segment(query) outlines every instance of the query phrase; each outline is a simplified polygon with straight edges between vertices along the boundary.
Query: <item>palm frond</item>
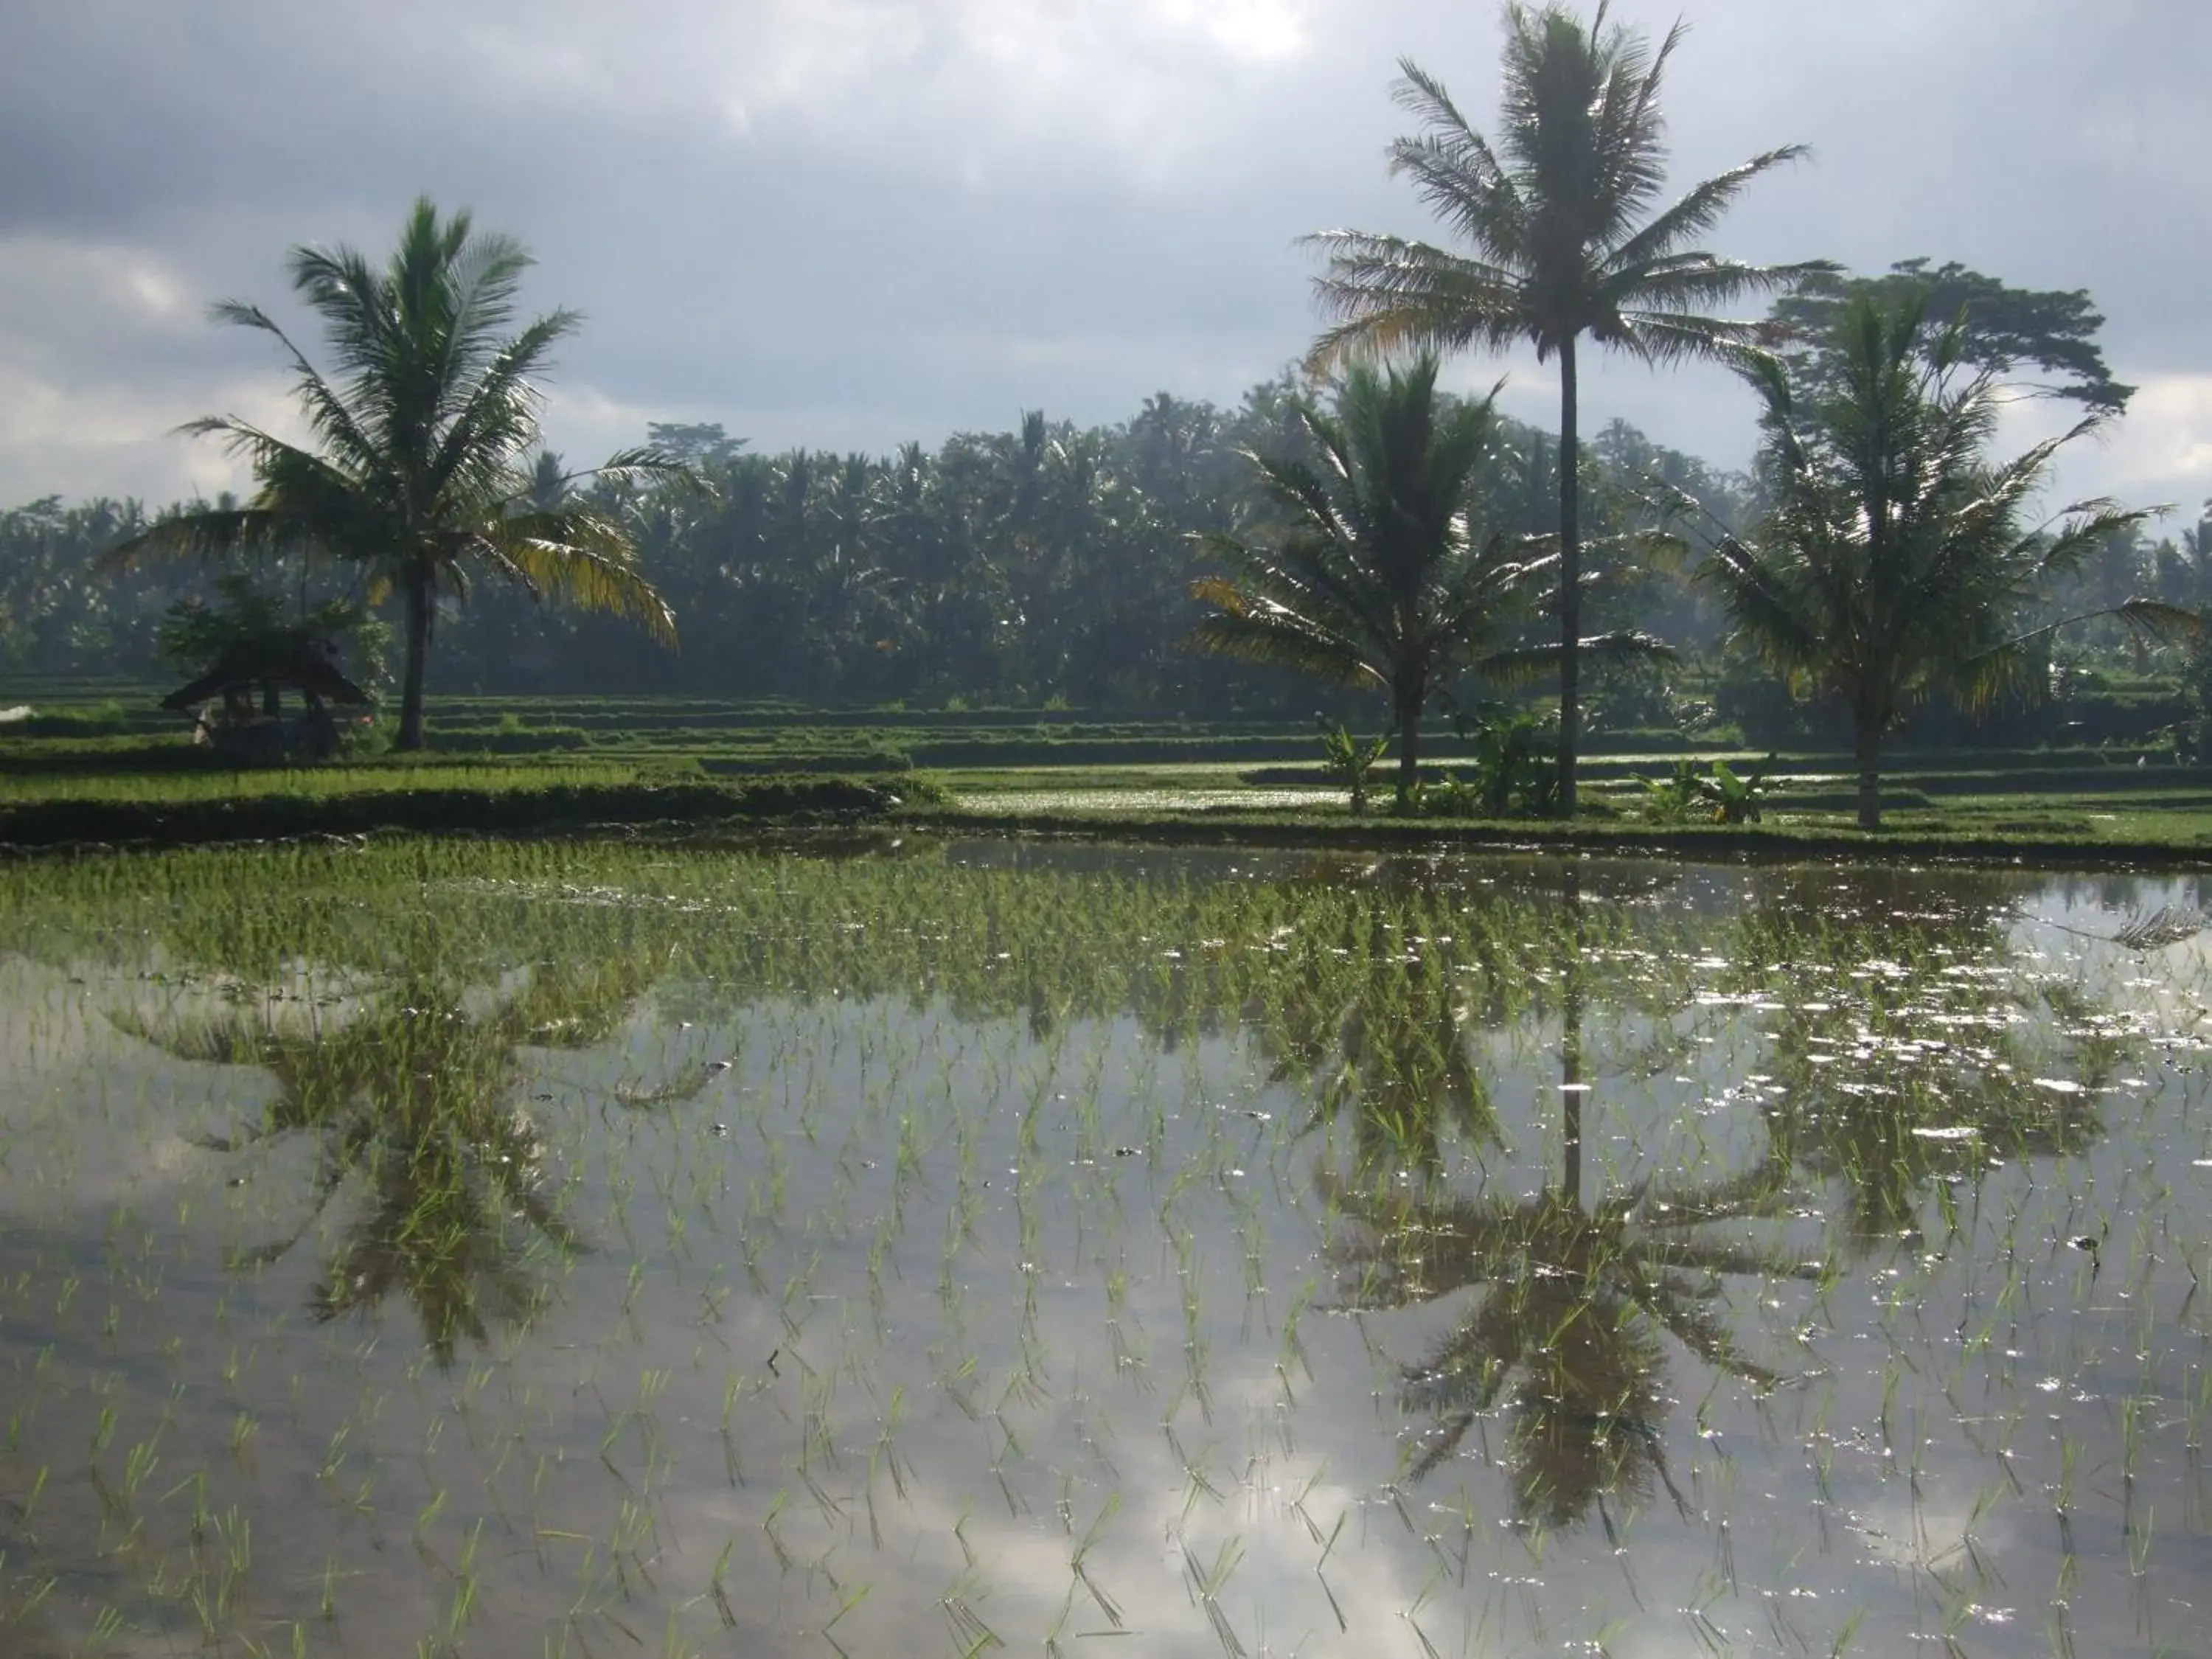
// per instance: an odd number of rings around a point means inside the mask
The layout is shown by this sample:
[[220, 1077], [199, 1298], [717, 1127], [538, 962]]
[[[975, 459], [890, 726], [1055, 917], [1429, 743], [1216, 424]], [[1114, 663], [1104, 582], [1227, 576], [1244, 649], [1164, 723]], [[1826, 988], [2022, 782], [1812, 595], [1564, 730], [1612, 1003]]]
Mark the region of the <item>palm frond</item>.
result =
[[629, 543], [621, 528], [591, 511], [566, 507], [544, 513], [523, 514], [493, 524], [475, 534], [476, 550], [497, 559], [538, 592], [558, 595], [587, 610], [601, 611], [642, 623], [655, 640], [672, 647], [677, 643], [675, 616], [666, 601], [635, 568]]
[[[258, 307], [230, 300], [210, 307], [215, 320], [265, 332], [276, 339], [290, 362], [294, 373], [294, 394], [300, 398], [312, 433], [333, 451], [337, 465], [362, 477], [374, 473], [382, 450], [368, 422], [374, 413], [374, 407], [359, 407], [330, 384], [289, 335]], [[243, 422], [194, 421], [178, 429], [191, 434], [230, 428], [249, 429]]]
[[1241, 594], [1226, 583], [1212, 579], [1192, 583], [1192, 597], [1218, 606], [1217, 612], [1200, 621], [1188, 638], [1199, 648], [1259, 664], [1291, 668], [1322, 679], [1347, 685], [1387, 685], [1385, 677], [1352, 641], [1314, 624], [1273, 600]]
[[1801, 669], [1820, 659], [1825, 642], [1832, 637], [1826, 629], [1826, 619], [1807, 602], [1795, 570], [1785, 562], [1767, 561], [1759, 552], [1729, 537], [1714, 547], [1700, 570], [1701, 578], [1720, 589], [1723, 602], [1741, 635], [1750, 640], [1771, 665], [1787, 671]]
[[[1559, 672], [1565, 657], [1564, 645], [1557, 641], [1489, 652], [1473, 659], [1472, 666], [1486, 681], [1499, 686], [1517, 686], [1534, 683]], [[1576, 647], [1580, 654], [1610, 662], [1672, 661], [1677, 654], [1674, 648], [1656, 637], [1635, 629], [1582, 636]]]
[[132, 569], [149, 559], [178, 558], [201, 561], [221, 559], [238, 555], [281, 551], [288, 544], [288, 521], [278, 514], [258, 508], [208, 509], [184, 513], [159, 521], [100, 553], [94, 562], [94, 569], [105, 574]]
[[1592, 329], [1593, 337], [1604, 344], [1623, 349], [1648, 366], [1662, 367], [1692, 362], [1713, 362], [1740, 369], [1763, 350], [1761, 325], [1717, 319], [1694, 312], [1633, 309], [1605, 320]]
[[2163, 601], [2137, 597], [2111, 606], [2071, 613], [2011, 637], [1994, 650], [2014, 650], [2083, 623], [2112, 617], [2146, 639], [2160, 643], [2203, 639], [2212, 623], [2202, 612]]
[[540, 368], [553, 345], [580, 319], [572, 312], [557, 311], [535, 319], [517, 336], [500, 346], [463, 386], [453, 388], [441, 401], [452, 404], [443, 435], [428, 459], [424, 484], [434, 496], [451, 496], [471, 505], [495, 499], [516, 459], [536, 441], [541, 395], [530, 377]]
[[[1685, 242], [1714, 230], [1750, 182], [1766, 172], [1810, 156], [1809, 146], [1792, 143], [1767, 150], [1698, 184], [1609, 252], [1605, 264], [1608, 272], [1635, 273], [1676, 254]], [[1741, 268], [1776, 288], [1840, 270], [1833, 261], [1820, 260], [1784, 266]]]
[[2042, 545], [2040, 565], [2045, 572], [2065, 572], [2075, 568], [2085, 553], [2106, 544], [2111, 538], [2132, 532], [2160, 515], [2167, 509], [2156, 506], [2136, 509], [2125, 509], [2109, 499], [2100, 498], [2071, 502], [2035, 532]]
[[679, 484], [712, 501], [718, 495], [714, 483], [692, 464], [651, 446], [619, 449], [594, 467], [562, 476], [564, 483], [574, 484], [587, 479], [598, 479], [614, 483]]
[[1409, 59], [1401, 59], [1401, 79], [1392, 88], [1393, 100], [1420, 119], [1427, 131], [1422, 137], [1397, 140], [1390, 150], [1392, 173], [1410, 177], [1417, 192], [1444, 222], [1453, 226], [1470, 246], [1493, 258], [1516, 259], [1525, 255], [1529, 217], [1521, 191], [1486, 141], [1463, 117], [1443, 86]]
[[1449, 352], [1476, 346], [1506, 349], [1529, 331], [1525, 289], [1510, 268], [1404, 239], [1336, 230], [1303, 238], [1303, 243], [1328, 254], [1328, 270], [1313, 283], [1317, 303], [1324, 315], [1339, 319], [1309, 349], [1307, 366], [1316, 371], [1410, 349]]

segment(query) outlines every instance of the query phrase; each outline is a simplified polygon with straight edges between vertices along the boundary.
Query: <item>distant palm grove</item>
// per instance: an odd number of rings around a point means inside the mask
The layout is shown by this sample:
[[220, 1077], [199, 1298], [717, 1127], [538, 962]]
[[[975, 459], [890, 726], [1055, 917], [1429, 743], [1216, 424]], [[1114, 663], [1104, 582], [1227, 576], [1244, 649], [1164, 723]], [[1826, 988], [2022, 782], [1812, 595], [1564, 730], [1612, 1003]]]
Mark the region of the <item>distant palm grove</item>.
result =
[[[932, 452], [913, 444], [890, 457], [748, 453], [710, 428], [656, 434], [696, 457], [714, 495], [668, 486], [606, 491], [635, 531], [643, 569], [678, 615], [681, 647], [672, 653], [622, 618], [534, 602], [522, 591], [489, 586], [443, 607], [431, 673], [433, 690], [574, 695], [666, 693], [720, 698], [1026, 705], [1155, 712], [1310, 711], [1316, 694], [1304, 679], [1191, 652], [1184, 641], [1206, 610], [1188, 590], [1203, 566], [1191, 534], [1229, 531], [1256, 501], [1260, 481], [1239, 449], [1280, 441], [1293, 388], [1278, 380], [1229, 410], [1160, 393], [1121, 423], [1082, 428], [1035, 414], [1008, 432], [957, 434]], [[205, 571], [173, 564], [107, 576], [93, 562], [158, 513], [134, 501], [46, 500], [0, 512], [0, 674], [11, 679], [161, 678], [155, 637], [174, 598], [210, 591]], [[1601, 548], [1591, 591], [1595, 626], [1637, 625], [1754, 690], [1778, 692], [1774, 680], [1720, 651], [1727, 624], [1717, 594], [1623, 550]], [[1632, 524], [1650, 515], [1647, 479], [1683, 489], [1729, 526], [1747, 524], [1757, 501], [1753, 480], [1664, 448], [1616, 422], [1588, 445], [1583, 471], [1597, 525]], [[2151, 590], [2185, 604], [2212, 603], [2212, 526], [2171, 535], [2123, 532], [2042, 604], [2054, 617], [2101, 598]], [[1549, 435], [1502, 418], [1492, 485], [1521, 527], [1547, 531], [1555, 514], [1555, 446]], [[1599, 723], [1650, 725], [1650, 670], [1639, 668], [1611, 684], [1599, 668]], [[2092, 632], [2059, 659], [2136, 659], [2114, 634]]]
[[[754, 455], [714, 428], [655, 428], [659, 446], [693, 461], [708, 488], [602, 486], [598, 493], [632, 530], [644, 571], [678, 616], [681, 646], [672, 653], [622, 618], [534, 602], [523, 590], [489, 586], [441, 608], [433, 690], [527, 693], [674, 693], [713, 697], [1038, 705], [1057, 698], [1085, 708], [1206, 712], [1311, 706], [1311, 686], [1191, 652], [1184, 640], [1206, 611], [1188, 589], [1204, 567], [1191, 537], [1232, 530], [1258, 501], [1258, 477], [1241, 451], [1286, 442], [1296, 389], [1288, 379], [1256, 387], [1233, 410], [1159, 393], [1122, 423], [1081, 428], [1032, 411], [1012, 431], [957, 434], [932, 452], [913, 443], [888, 457], [800, 451]], [[45, 500], [0, 513], [0, 672], [14, 677], [158, 674], [155, 638], [166, 609], [179, 594], [207, 591], [204, 569], [177, 563], [103, 574], [94, 560], [160, 516], [135, 501]], [[1607, 482], [1660, 472], [1734, 523], [1745, 511], [1747, 480], [1724, 476], [1618, 425], [1599, 434], [1589, 464], [1602, 514], [1630, 520], [1646, 509]], [[1672, 579], [1625, 560], [1601, 567], [1597, 605], [1691, 645], [1717, 638], [1718, 611]], [[1490, 483], [1518, 528], [1540, 533], [1555, 516], [1556, 446], [1547, 435], [1501, 419]]]
[[[1680, 30], [1660, 43], [1556, 6], [1509, 5], [1498, 130], [1488, 138], [1409, 60], [1395, 92], [1422, 127], [1389, 155], [1443, 226], [1446, 246], [1345, 229], [1317, 234], [1323, 333], [1306, 360], [1224, 408], [1162, 392], [1118, 423], [1083, 427], [1029, 410], [1011, 428], [873, 454], [756, 451], [718, 424], [655, 424], [635, 448], [580, 468], [544, 449], [534, 374], [575, 317], [556, 311], [511, 331], [523, 248], [419, 202], [384, 270], [350, 251], [294, 250], [291, 279], [326, 337], [295, 345], [258, 307], [227, 301], [216, 316], [276, 337], [313, 435], [298, 448], [225, 416], [195, 422], [250, 465], [249, 499], [172, 505], [45, 499], [0, 513], [0, 679], [155, 679], [184, 609], [260, 586], [291, 603], [399, 611], [400, 744], [421, 742], [426, 696], [454, 692], [1076, 708], [1206, 717], [1331, 709], [1375, 728], [1395, 721], [1409, 782], [1419, 724], [1532, 694], [1557, 708], [1560, 807], [1571, 813], [1579, 733], [1739, 728], [1757, 742], [1796, 735], [1857, 744], [1868, 806], [1883, 737], [1917, 723], [2046, 724], [2084, 665], [2179, 669], [2179, 640], [2212, 599], [2212, 523], [2154, 540], [2143, 511], [2094, 501], [2051, 512], [2027, 501], [2063, 437], [2017, 457], [1994, 453], [1996, 388], [2027, 381], [2080, 416], [2077, 436], [2126, 408], [2094, 339], [2102, 320], [2083, 292], [2029, 293], [1958, 265], [1914, 261], [1854, 277], [1820, 260], [1753, 267], [1698, 249], [1746, 185], [1800, 156], [1786, 143], [1669, 198], [1659, 89]], [[1578, 408], [1577, 342], [1651, 364], [1717, 361], [1750, 380], [1765, 407], [1759, 455], [1747, 473], [1723, 471]], [[1560, 426], [1547, 432], [1432, 392], [1437, 358], [1519, 343], [1557, 367]], [[1408, 391], [1383, 421], [1372, 362]], [[1708, 315], [1753, 296], [1764, 315]]]

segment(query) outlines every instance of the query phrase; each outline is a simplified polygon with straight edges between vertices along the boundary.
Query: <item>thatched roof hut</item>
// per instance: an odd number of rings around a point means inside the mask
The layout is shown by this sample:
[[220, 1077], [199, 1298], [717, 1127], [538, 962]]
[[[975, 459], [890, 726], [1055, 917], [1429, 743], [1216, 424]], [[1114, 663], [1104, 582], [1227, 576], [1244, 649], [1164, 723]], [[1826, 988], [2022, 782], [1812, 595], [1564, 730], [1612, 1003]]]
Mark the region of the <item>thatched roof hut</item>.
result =
[[206, 673], [161, 700], [161, 708], [185, 712], [215, 699], [251, 696], [255, 691], [297, 690], [313, 702], [354, 706], [368, 702], [368, 695], [334, 666], [325, 647], [314, 640], [262, 640], [242, 641], [226, 648]]

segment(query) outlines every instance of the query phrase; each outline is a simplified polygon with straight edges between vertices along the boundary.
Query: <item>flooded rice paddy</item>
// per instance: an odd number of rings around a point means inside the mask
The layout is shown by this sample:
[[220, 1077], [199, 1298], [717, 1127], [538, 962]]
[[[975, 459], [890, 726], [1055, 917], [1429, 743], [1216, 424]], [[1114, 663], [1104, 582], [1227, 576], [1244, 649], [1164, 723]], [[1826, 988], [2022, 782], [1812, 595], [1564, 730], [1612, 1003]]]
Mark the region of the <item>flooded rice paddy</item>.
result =
[[1162, 1655], [2195, 1654], [2212, 1649], [2212, 1534], [2203, 1455], [2211, 1410], [2208, 944], [2195, 880], [1468, 856], [1376, 860], [878, 839], [737, 852], [417, 843], [20, 864], [0, 869], [0, 1653], [289, 1655]]

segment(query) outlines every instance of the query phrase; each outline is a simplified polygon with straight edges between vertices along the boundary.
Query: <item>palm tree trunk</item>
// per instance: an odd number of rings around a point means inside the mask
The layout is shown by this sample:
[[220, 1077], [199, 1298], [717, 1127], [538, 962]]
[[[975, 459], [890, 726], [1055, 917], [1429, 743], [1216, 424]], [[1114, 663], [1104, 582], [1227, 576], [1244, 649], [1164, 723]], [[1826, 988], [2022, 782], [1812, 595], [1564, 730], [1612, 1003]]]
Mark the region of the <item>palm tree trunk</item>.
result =
[[1400, 696], [1397, 708], [1400, 747], [1396, 793], [1397, 810], [1401, 812], [1410, 811], [1418, 781], [1419, 726], [1423, 698], [1418, 693]]
[[1578, 644], [1580, 636], [1577, 397], [1575, 342], [1571, 335], [1560, 345], [1561, 421], [1559, 458], [1559, 509], [1561, 658], [1558, 801], [1559, 816], [1571, 820], [1577, 809], [1576, 772], [1579, 718]]
[[429, 571], [410, 571], [404, 583], [405, 642], [400, 726], [393, 746], [399, 750], [416, 750], [423, 746], [423, 699], [425, 667], [434, 618], [434, 598]]
[[1862, 830], [1877, 830], [1881, 826], [1881, 804], [1879, 775], [1879, 752], [1881, 736], [1880, 724], [1862, 717], [1856, 723], [1855, 748], [1857, 774], [1857, 824]]

